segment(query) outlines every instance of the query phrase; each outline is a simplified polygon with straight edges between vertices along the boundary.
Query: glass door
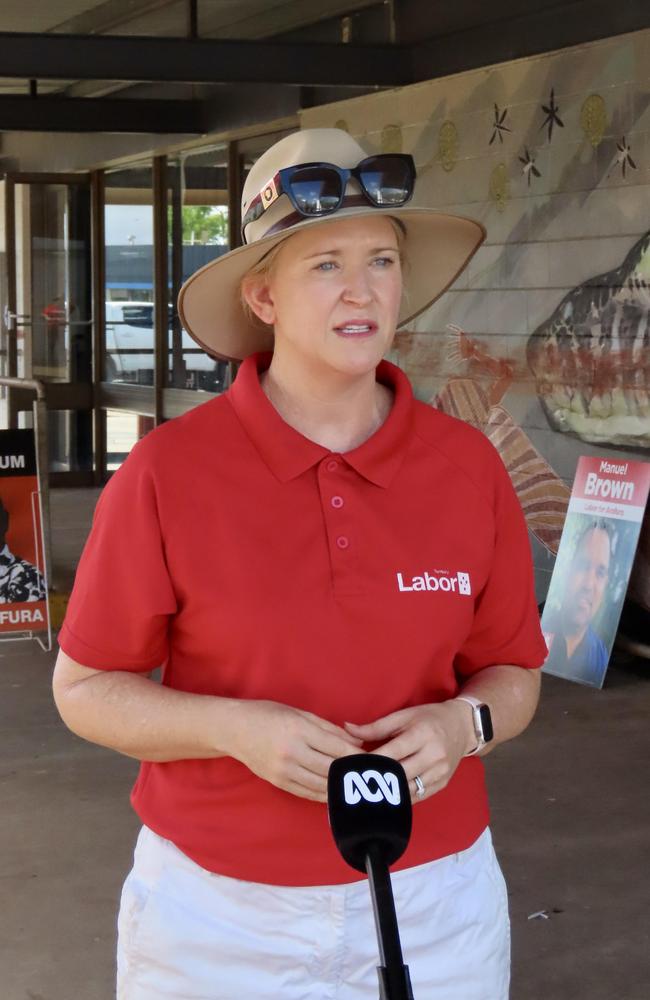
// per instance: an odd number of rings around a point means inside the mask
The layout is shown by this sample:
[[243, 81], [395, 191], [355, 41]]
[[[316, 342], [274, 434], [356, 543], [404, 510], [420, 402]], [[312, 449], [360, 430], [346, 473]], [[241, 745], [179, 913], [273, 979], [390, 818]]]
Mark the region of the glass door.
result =
[[228, 147], [224, 144], [187, 153], [167, 161], [166, 174], [169, 310], [167, 326], [168, 360], [166, 368], [166, 382], [171, 389], [202, 390], [214, 393], [224, 391], [229, 364], [214, 359], [202, 351], [183, 328], [176, 307], [179, 291], [184, 281], [195, 271], [228, 251]]
[[[89, 175], [63, 175], [13, 174], [5, 178], [4, 221], [4, 301], [1, 344], [6, 374], [42, 381], [46, 385], [51, 479], [57, 485], [76, 485], [92, 481], [93, 461], [93, 325], [91, 227], [91, 188]], [[31, 417], [22, 394], [11, 391], [6, 423], [28, 427]]]

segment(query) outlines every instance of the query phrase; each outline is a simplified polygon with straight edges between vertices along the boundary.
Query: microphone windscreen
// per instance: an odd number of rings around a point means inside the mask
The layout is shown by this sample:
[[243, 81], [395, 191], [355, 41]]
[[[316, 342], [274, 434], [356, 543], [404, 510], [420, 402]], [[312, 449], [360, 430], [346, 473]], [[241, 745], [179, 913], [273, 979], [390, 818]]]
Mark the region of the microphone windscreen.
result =
[[366, 873], [366, 856], [371, 845], [380, 851], [383, 860], [389, 866], [399, 859], [406, 849], [410, 838], [412, 822], [412, 809], [408, 780], [400, 763], [382, 755], [365, 753], [343, 757], [333, 761], [328, 773], [328, 811], [331, 830], [338, 849], [346, 862], [356, 870]]

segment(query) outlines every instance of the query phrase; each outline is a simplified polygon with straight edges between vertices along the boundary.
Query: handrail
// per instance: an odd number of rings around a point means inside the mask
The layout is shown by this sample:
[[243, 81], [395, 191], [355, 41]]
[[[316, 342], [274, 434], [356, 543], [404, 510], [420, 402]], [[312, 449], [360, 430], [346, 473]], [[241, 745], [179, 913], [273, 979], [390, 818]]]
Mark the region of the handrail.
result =
[[35, 391], [39, 400], [45, 401], [45, 385], [42, 381], [33, 379], [25, 379], [17, 377], [0, 376], [0, 386], [31, 389]]

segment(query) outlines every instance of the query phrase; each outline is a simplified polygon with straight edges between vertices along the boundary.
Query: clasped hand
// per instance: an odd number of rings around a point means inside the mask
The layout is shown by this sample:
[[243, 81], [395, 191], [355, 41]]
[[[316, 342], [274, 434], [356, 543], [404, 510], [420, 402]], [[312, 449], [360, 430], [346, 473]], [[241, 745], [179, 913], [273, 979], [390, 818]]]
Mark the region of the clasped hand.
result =
[[445, 787], [467, 750], [466, 722], [462, 715], [463, 707], [456, 702], [426, 705], [400, 710], [366, 725], [347, 723], [342, 728], [309, 712], [270, 701], [245, 701], [238, 703], [241, 713], [236, 725], [236, 744], [230, 753], [261, 778], [292, 794], [317, 802], [327, 802], [327, 775], [333, 759], [362, 752], [366, 743], [379, 744], [374, 751], [397, 760], [403, 765], [413, 795], [415, 775], [421, 776], [425, 790], [424, 799]]
[[300, 797], [319, 802], [327, 802], [327, 778], [330, 765], [334, 759], [362, 752], [362, 739], [309, 712], [274, 702], [261, 700], [239, 702], [240, 717], [237, 723], [235, 745], [230, 753], [257, 775], [284, 790]]
[[[404, 768], [414, 802], [421, 801], [444, 788], [448, 783], [462, 758], [468, 751], [467, 740], [467, 708], [462, 703], [449, 701], [436, 704], [422, 705], [397, 711], [366, 725], [344, 724], [348, 733], [366, 742], [379, 743], [374, 752], [384, 755], [400, 762]], [[414, 779], [417, 774], [421, 778], [424, 788], [424, 794], [416, 798]]]

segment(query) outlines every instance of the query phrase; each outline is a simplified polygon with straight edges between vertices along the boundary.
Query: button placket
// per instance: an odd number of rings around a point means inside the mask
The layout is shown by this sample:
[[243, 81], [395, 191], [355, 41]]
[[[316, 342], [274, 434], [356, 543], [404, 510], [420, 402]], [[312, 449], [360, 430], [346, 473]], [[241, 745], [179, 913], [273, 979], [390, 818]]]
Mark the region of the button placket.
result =
[[354, 557], [354, 542], [351, 521], [350, 496], [347, 487], [350, 478], [354, 474], [339, 457], [327, 457], [321, 464], [318, 471], [318, 481], [330, 556], [333, 588], [340, 593], [356, 592], [358, 586], [356, 561]]
[[[335, 494], [330, 497], [330, 506], [336, 510], [339, 510], [345, 506], [345, 499], [339, 494]], [[338, 535], [336, 538], [336, 544], [339, 549], [344, 550], [349, 547], [349, 538], [345, 535]], [[333, 473], [337, 472], [341, 466], [337, 459], [331, 459], [326, 462], [326, 468], [328, 472]]]

